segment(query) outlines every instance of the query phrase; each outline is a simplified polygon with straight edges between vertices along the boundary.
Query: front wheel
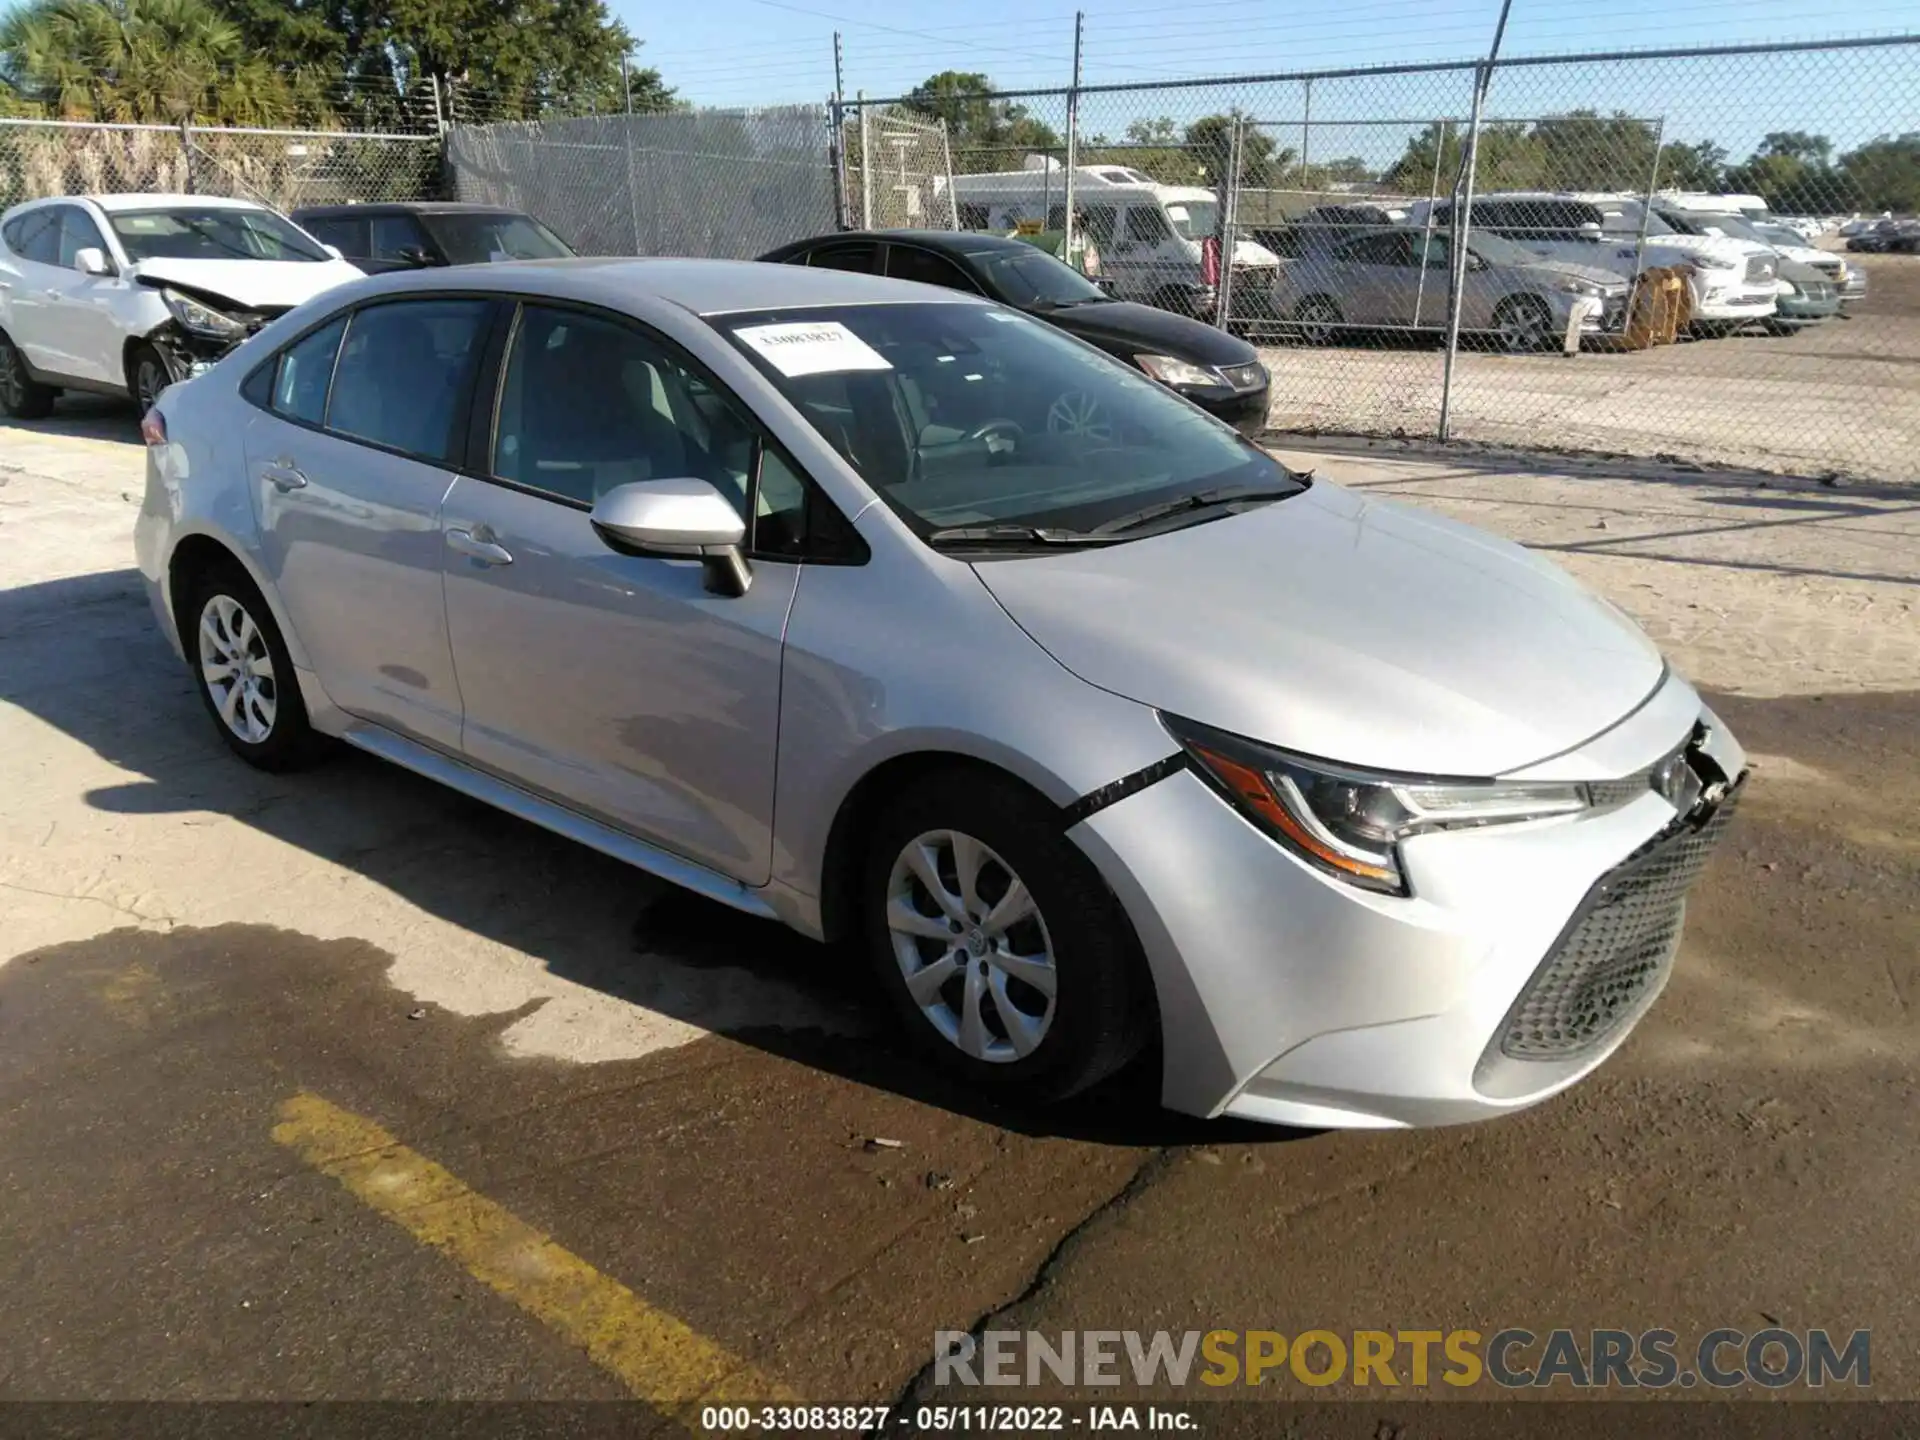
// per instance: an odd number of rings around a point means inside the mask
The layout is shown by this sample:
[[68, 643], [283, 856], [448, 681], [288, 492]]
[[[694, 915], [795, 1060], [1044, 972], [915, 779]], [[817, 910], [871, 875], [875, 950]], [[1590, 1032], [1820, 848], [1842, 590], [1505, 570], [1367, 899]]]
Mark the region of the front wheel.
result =
[[162, 391], [172, 382], [172, 377], [163, 359], [153, 346], [143, 343], [133, 347], [127, 361], [129, 392], [144, 416], [158, 400]]
[[40, 419], [50, 414], [58, 391], [34, 380], [29, 372], [25, 359], [8, 336], [0, 332], [0, 412], [13, 419]]
[[1010, 780], [951, 771], [911, 785], [887, 808], [872, 836], [860, 885], [864, 932], [874, 965], [912, 1043], [938, 1070], [997, 1098], [1053, 1102], [1080, 1092], [1119, 1070], [1138, 1053], [1152, 1030], [1151, 986], [1131, 926], [1091, 863], [1063, 834], [1057, 812]]
[[1494, 316], [1495, 329], [1503, 349], [1510, 353], [1531, 353], [1545, 348], [1553, 334], [1551, 314], [1546, 304], [1536, 296], [1523, 295], [1503, 299]]
[[1330, 344], [1336, 337], [1344, 318], [1339, 305], [1328, 296], [1310, 296], [1298, 303], [1293, 314], [1297, 333], [1302, 342], [1312, 345]]

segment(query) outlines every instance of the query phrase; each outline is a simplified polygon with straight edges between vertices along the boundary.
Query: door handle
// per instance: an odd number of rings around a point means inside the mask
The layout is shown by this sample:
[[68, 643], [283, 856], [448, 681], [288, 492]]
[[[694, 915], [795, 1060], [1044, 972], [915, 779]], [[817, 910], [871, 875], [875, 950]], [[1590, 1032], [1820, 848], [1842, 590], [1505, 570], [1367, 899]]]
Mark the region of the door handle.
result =
[[446, 539], [450, 548], [484, 565], [505, 565], [513, 562], [512, 553], [491, 539], [492, 531], [483, 524], [470, 530], [455, 528], [447, 530]]
[[261, 476], [282, 493], [304, 488], [309, 484], [308, 479], [291, 460], [280, 459], [270, 462], [262, 467]]

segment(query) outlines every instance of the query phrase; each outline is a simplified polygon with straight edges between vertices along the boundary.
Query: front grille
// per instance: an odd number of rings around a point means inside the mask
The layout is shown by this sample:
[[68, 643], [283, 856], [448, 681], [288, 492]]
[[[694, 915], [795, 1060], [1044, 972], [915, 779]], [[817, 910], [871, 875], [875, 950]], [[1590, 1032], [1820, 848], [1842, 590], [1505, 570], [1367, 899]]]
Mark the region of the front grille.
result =
[[1751, 256], [1746, 265], [1746, 278], [1749, 283], [1772, 282], [1776, 277], [1776, 268], [1774, 260], [1767, 256]]
[[1838, 279], [1842, 276], [1844, 269], [1844, 262], [1837, 258], [1806, 262], [1814, 268], [1819, 269], [1833, 279]]
[[1832, 299], [1835, 293], [1833, 285], [1823, 282], [1806, 282], [1797, 287], [1802, 295], [1809, 300], [1823, 301]]
[[1267, 373], [1261, 363], [1255, 362], [1242, 365], [1221, 367], [1221, 373], [1235, 390], [1254, 390], [1267, 383]]
[[1596, 884], [1524, 989], [1503, 1024], [1499, 1050], [1511, 1060], [1567, 1061], [1597, 1048], [1621, 1025], [1631, 1020], [1657, 991], [1671, 964], [1681, 930], [1686, 895], [1731, 818], [1740, 793], [1737, 785], [1700, 825], [1684, 821], [1641, 848]]

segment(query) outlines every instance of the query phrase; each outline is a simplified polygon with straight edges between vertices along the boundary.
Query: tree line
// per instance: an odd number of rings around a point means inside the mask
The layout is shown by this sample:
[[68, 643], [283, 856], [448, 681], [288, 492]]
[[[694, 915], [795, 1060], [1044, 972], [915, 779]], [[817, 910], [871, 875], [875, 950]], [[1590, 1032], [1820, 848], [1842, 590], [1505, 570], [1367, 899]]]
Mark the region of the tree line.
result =
[[[1777, 214], [1824, 214], [1859, 210], [1920, 211], [1920, 131], [1881, 137], [1839, 154], [1828, 138], [1799, 131], [1769, 132], [1746, 160], [1736, 162], [1714, 141], [1663, 144], [1656, 125], [1634, 116], [1575, 110], [1534, 122], [1493, 122], [1482, 129], [1476, 179], [1481, 190], [1524, 189], [1633, 192], [1653, 188], [1759, 194]], [[1424, 196], [1438, 177], [1441, 189], [1449, 189], [1464, 156], [1465, 130], [1458, 122], [1435, 122], [1409, 139], [1401, 156], [1382, 167], [1355, 155], [1302, 164], [1298, 153], [1275, 137], [1295, 132], [1292, 126], [1257, 124], [1239, 110], [1205, 115], [1183, 126], [1167, 116], [1132, 120], [1117, 140], [1098, 133], [1083, 138], [1077, 150], [1081, 165], [1124, 165], [1163, 183], [1216, 186], [1233, 166], [1233, 130], [1239, 124], [1238, 167], [1241, 187], [1323, 190], [1337, 184]], [[1020, 101], [998, 98], [984, 73], [945, 71], [930, 77], [902, 99], [903, 109], [947, 122], [956, 172], [973, 173], [1020, 168], [1029, 153], [1064, 161], [1065, 138]]]
[[624, 109], [656, 111], [675, 107], [675, 95], [654, 68], [621, 70], [637, 43], [600, 0], [22, 0], [0, 18], [0, 114], [80, 120], [245, 125], [310, 125], [379, 128], [418, 117], [436, 85], [444, 105], [494, 119]]

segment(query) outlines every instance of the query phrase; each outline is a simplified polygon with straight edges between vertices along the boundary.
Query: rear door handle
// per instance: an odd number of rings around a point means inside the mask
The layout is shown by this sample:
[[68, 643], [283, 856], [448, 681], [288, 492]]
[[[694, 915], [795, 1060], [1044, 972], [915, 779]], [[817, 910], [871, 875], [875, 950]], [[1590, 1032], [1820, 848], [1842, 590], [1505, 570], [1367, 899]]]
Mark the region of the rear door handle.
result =
[[308, 479], [290, 459], [278, 459], [265, 464], [261, 470], [261, 476], [283, 493], [307, 487]]
[[485, 565], [505, 565], [513, 562], [512, 553], [491, 539], [492, 532], [486, 526], [477, 526], [472, 530], [452, 528], [445, 533], [450, 548]]

